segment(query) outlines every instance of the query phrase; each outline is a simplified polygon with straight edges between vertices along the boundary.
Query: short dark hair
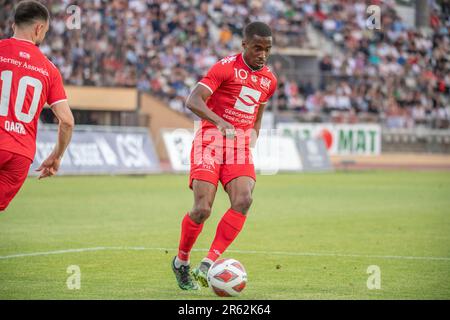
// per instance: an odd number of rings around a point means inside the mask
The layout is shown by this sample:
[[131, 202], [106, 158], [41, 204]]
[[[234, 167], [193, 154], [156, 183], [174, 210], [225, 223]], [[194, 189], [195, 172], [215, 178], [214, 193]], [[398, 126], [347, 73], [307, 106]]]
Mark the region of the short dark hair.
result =
[[35, 1], [29, 0], [31, 1], [22, 1], [17, 4], [15, 8], [14, 17], [14, 23], [17, 25], [25, 25], [33, 23], [40, 20], [44, 21], [48, 21], [50, 17], [49, 11], [41, 2]]
[[254, 36], [256, 35], [262, 37], [271, 37], [272, 33], [270, 28], [266, 23], [260, 22], [251, 22], [245, 27], [244, 32], [244, 36], [246, 39], [250, 39]]

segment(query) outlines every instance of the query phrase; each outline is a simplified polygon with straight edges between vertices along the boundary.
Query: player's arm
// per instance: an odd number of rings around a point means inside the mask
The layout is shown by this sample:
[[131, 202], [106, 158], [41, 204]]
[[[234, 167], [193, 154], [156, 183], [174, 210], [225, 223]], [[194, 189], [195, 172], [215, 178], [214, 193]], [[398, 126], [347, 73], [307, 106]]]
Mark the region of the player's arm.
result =
[[255, 122], [254, 126], [254, 130], [252, 132], [250, 147], [252, 147], [252, 148], [256, 146], [257, 139], [259, 136], [259, 132], [261, 127], [263, 112], [264, 114], [264, 110], [267, 103], [261, 103], [259, 106], [258, 111]]
[[208, 88], [201, 84], [197, 84], [197, 85], [192, 92], [188, 98], [186, 102], [186, 106], [195, 114], [201, 118], [210, 122], [217, 126], [222, 135], [234, 135], [234, 126], [229, 123], [208, 108], [206, 104], [207, 99], [211, 96], [211, 92]]
[[58, 130], [58, 137], [57, 142], [53, 151], [54, 155], [58, 158], [61, 159], [71, 139], [74, 126], [74, 118], [70, 108], [67, 101], [62, 101], [52, 106], [52, 110], [55, 115], [59, 121]]
[[40, 179], [55, 175], [58, 170], [63, 156], [66, 149], [69, 144], [71, 139], [74, 126], [74, 118], [67, 101], [66, 100], [57, 103], [51, 106], [53, 112], [57, 118], [59, 122], [58, 129], [58, 136], [56, 144], [52, 152], [37, 170], [41, 172], [39, 179]]

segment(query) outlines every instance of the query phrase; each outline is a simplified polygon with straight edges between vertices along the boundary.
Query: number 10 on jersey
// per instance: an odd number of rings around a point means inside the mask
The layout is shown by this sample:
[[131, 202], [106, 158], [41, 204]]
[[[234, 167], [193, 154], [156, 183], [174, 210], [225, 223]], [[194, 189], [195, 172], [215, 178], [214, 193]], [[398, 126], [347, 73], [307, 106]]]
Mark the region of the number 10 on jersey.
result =
[[[35, 78], [27, 76], [23, 76], [19, 81], [15, 103], [14, 111], [17, 119], [25, 123], [30, 123], [33, 119], [37, 111], [42, 91], [42, 85], [41, 81]], [[0, 105], [0, 116], [8, 116], [8, 108], [10, 101], [13, 76], [13, 71], [5, 70], [1, 72], [0, 78], [2, 82], [1, 88]], [[32, 101], [28, 113], [23, 112], [23, 107], [25, 102], [25, 98], [28, 86], [34, 87], [34, 91]]]

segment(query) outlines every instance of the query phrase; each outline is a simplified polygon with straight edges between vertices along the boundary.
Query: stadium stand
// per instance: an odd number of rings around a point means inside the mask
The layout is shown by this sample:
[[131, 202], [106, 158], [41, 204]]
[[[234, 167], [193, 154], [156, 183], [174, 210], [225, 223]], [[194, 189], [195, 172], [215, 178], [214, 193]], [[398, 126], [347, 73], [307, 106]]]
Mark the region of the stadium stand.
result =
[[[340, 50], [341, 54], [326, 54], [318, 59], [320, 80], [317, 86], [300, 73], [295, 77], [287, 77], [288, 70], [275, 62], [273, 68], [280, 78], [275, 104], [280, 113], [286, 112], [285, 119], [300, 121], [365, 122], [380, 122], [388, 128], [412, 128], [418, 126], [434, 128], [450, 128], [450, 47], [449, 34], [450, 22], [448, 1], [431, 1], [431, 29], [427, 31], [407, 26], [397, 14], [394, 1], [355, 1], [351, 0], [325, 1], [301, 0], [279, 1], [240, 0], [176, 1], [146, 0], [114, 1], [94, 0], [84, 1], [46, 0], [54, 16], [48, 40], [41, 48], [60, 69], [67, 85], [133, 87], [159, 98], [176, 111], [186, 112], [184, 102], [191, 88], [212, 64], [220, 58], [240, 50], [240, 34], [244, 25], [251, 20], [262, 20], [272, 26], [277, 47], [313, 47], [308, 30], [312, 28]], [[83, 28], [69, 31], [65, 26], [66, 8], [73, 3], [81, 8]], [[379, 4], [382, 14], [382, 29], [371, 31], [366, 28], [367, 4]], [[5, 0], [1, 6], [5, 8], [0, 15], [0, 38], [11, 36], [10, 15], [14, 1]]]
[[409, 27], [404, 23], [395, 10], [394, 1], [370, 1], [381, 7], [382, 17], [382, 29], [372, 32], [365, 27], [366, 4], [354, 1], [334, 1], [333, 5], [323, 3], [314, 7], [314, 11], [311, 15], [314, 26], [333, 42], [344, 50], [345, 54], [324, 57], [321, 61], [321, 68], [323, 79], [319, 95], [319, 109], [330, 112], [334, 110], [344, 110], [350, 112], [372, 114], [383, 120], [388, 128], [409, 128], [421, 125], [436, 128], [448, 128], [450, 117], [450, 52], [449, 31], [450, 23], [448, 2], [442, 2], [442, 6], [438, 6], [436, 2], [430, 2], [432, 6], [430, 21], [431, 29], [427, 31]]

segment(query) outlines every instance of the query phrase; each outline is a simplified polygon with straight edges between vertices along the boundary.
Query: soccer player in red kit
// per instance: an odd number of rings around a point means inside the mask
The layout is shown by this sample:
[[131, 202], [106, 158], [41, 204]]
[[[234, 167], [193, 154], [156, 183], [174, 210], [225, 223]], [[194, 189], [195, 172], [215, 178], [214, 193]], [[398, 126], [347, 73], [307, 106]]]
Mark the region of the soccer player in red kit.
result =
[[[252, 202], [252, 194], [256, 179], [250, 147], [254, 145], [260, 129], [264, 108], [276, 89], [277, 81], [274, 75], [266, 65], [272, 45], [272, 34], [269, 26], [261, 22], [252, 22], [245, 27], [242, 44], [243, 52], [223, 59], [216, 63], [198, 83], [187, 100], [187, 107], [202, 119], [201, 128], [196, 132], [191, 153], [191, 168], [189, 185], [194, 194], [194, 204], [192, 210], [185, 215], [182, 221], [178, 255], [171, 262], [179, 287], [184, 290], [199, 290], [196, 280], [204, 287], [208, 286], [206, 276], [210, 267], [234, 240], [242, 229], [246, 219], [246, 215]], [[203, 227], [204, 222], [209, 217], [219, 181], [229, 196], [231, 205], [218, 224], [215, 236], [208, 253], [197, 268], [191, 271], [189, 262], [190, 252]]]
[[64, 152], [70, 141], [74, 124], [74, 120], [68, 104], [61, 76], [57, 69], [41, 52], [38, 47], [44, 39], [49, 27], [50, 16], [46, 7], [37, 1], [22, 1], [15, 8], [13, 28], [15, 34], [11, 39], [0, 40], [0, 203], [0, 211], [5, 210], [10, 202], [24, 183], [35, 154], [36, 146], [36, 135], [39, 117], [45, 103], [49, 104], [59, 121], [59, 130], [57, 143], [53, 151], [38, 169], [40, 173], [39, 179], [54, 175], [58, 170]]

